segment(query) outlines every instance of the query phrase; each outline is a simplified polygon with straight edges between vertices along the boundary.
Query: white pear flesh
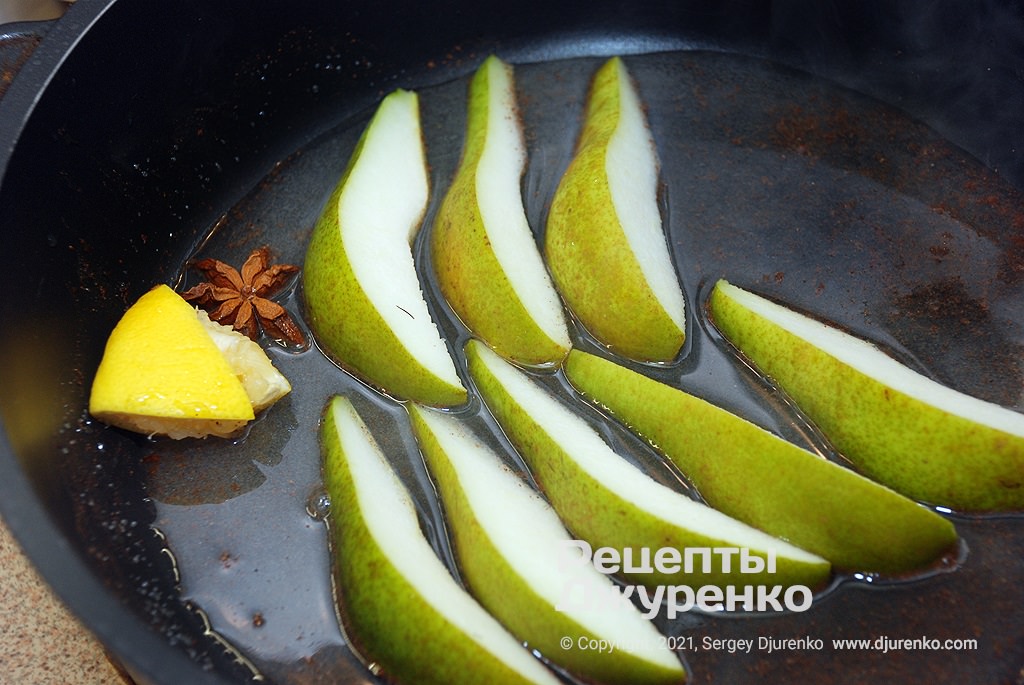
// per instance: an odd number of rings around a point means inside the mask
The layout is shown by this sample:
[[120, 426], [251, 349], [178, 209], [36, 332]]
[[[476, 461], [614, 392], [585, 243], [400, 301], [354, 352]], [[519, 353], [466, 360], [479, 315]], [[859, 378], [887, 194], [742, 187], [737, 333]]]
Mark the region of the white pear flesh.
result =
[[[409, 409], [417, 439], [444, 508], [459, 568], [470, 592], [519, 639], [546, 658], [584, 680], [611, 684], [682, 683], [686, 676], [679, 658], [668, 648], [655, 627], [627, 600], [610, 606], [588, 606], [588, 601], [567, 601], [568, 587], [587, 588], [585, 594], [618, 593], [611, 580], [589, 564], [566, 564], [564, 554], [572, 539], [555, 512], [529, 484], [515, 474], [454, 415], [410, 405]], [[615, 650], [580, 650], [579, 641], [606, 640]]]
[[[830, 565], [824, 558], [807, 552], [730, 517], [660, 483], [613, 451], [588, 422], [525, 374], [476, 341], [468, 341], [466, 351], [470, 371], [481, 396], [567, 528], [594, 548], [633, 549], [633, 558], [640, 559], [644, 548], [651, 556], [665, 546], [680, 550], [727, 548], [744, 551], [761, 559], [761, 573], [751, 573], [733, 562], [727, 566], [715, 562], [706, 572], [698, 563], [689, 573], [682, 566], [676, 573], [646, 572], [623, 575], [629, 582], [654, 585], [690, 584], [693, 588], [708, 585], [768, 585], [821, 587], [830, 577]], [[775, 559], [771, 573], [764, 559]]]
[[713, 321], [722, 334], [764, 374], [780, 386], [845, 457], [866, 475], [920, 501], [965, 512], [1024, 510], [1024, 415], [1011, 409], [961, 393], [909, 368], [869, 342], [722, 280], [715, 285], [709, 304]]
[[455, 581], [422, 534], [413, 502], [349, 400], [337, 395], [328, 405], [322, 429], [325, 482], [332, 504], [328, 520], [334, 557], [336, 592], [345, 633], [360, 656], [379, 676], [402, 683], [481, 684], [500, 682], [546, 685], [555, 685], [559, 682], [541, 662], [528, 652]]
[[515, 93], [512, 67], [493, 55], [480, 66], [471, 84], [466, 139], [458, 171], [439, 209], [432, 233], [432, 258], [439, 285], [451, 307], [471, 331], [506, 357], [530, 365], [559, 363], [571, 345], [562, 304], [544, 264], [523, 207], [520, 185], [527, 159]]
[[392, 396], [438, 406], [453, 406], [465, 402], [466, 394], [446, 344], [433, 321], [420, 285], [411, 246], [425, 212], [429, 189], [424, 147], [420, 125], [418, 97], [414, 92], [398, 90], [384, 98], [360, 140], [344, 174], [315, 227], [304, 263], [303, 282], [308, 319], [317, 343], [330, 358], [372, 386]]
[[667, 248], [657, 201], [657, 192], [659, 162], [638, 95], [624, 64], [618, 59], [617, 64], [620, 104], [618, 125], [608, 142], [605, 165], [612, 202], [624, 234], [649, 286], [664, 309], [680, 331], [684, 330], [685, 304]]
[[557, 289], [585, 328], [612, 351], [639, 361], [670, 361], [679, 353], [685, 338], [685, 301], [671, 259], [657, 201], [659, 166], [656, 149], [634, 84], [621, 58], [612, 58], [598, 72], [591, 87], [583, 129], [573, 159], [558, 185], [548, 216], [545, 239], [545, 255]]

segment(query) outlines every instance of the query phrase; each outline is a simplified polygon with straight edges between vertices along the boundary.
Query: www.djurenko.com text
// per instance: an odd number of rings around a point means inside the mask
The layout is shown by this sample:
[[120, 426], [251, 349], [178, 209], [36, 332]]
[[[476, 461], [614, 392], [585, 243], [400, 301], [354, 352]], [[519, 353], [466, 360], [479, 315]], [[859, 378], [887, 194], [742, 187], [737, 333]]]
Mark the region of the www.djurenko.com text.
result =
[[[933, 638], [927, 637], [899, 638], [884, 636], [869, 638], [832, 638], [828, 640], [808, 636], [792, 637], [761, 636], [749, 638], [721, 638], [689, 635], [657, 636], [659, 645], [676, 651], [689, 652], [722, 652], [732, 654], [740, 654], [806, 651], [872, 651], [882, 653], [902, 651], [972, 651], [980, 648], [976, 638]], [[585, 636], [564, 636], [561, 640], [561, 649], [609, 653], [622, 649], [635, 649], [636, 645], [621, 645], [608, 640]]]

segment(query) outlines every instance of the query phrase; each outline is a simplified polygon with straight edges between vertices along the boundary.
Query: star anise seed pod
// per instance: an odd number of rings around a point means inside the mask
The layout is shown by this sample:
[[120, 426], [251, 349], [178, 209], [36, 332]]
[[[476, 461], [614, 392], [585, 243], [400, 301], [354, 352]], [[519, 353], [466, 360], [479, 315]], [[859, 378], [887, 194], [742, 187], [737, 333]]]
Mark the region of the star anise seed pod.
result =
[[252, 252], [243, 264], [240, 272], [224, 262], [209, 258], [198, 261], [194, 266], [207, 279], [182, 294], [185, 299], [198, 305], [208, 312], [212, 320], [230, 326], [256, 341], [261, 330], [272, 338], [303, 347], [306, 342], [304, 334], [282, 305], [267, 299], [285, 285], [292, 274], [299, 270], [298, 266], [285, 264], [269, 265], [269, 247], [263, 246]]

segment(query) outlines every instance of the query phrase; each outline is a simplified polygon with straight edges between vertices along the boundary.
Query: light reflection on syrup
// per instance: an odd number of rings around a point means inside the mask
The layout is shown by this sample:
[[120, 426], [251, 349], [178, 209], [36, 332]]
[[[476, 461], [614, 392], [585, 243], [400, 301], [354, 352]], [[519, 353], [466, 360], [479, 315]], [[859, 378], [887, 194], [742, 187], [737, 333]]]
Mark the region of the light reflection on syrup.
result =
[[314, 521], [325, 521], [331, 512], [331, 501], [329, 496], [323, 488], [317, 487], [310, 495], [306, 505], [306, 512]]

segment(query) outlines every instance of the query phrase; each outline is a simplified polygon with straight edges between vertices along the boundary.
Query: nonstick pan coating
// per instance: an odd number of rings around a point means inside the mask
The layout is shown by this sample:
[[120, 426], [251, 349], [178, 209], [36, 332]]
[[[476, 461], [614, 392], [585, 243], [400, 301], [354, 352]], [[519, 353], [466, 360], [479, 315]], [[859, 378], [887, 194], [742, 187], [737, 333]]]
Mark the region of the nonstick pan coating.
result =
[[[365, 673], [340, 642], [329, 601], [323, 528], [317, 517], [316, 419], [328, 392], [351, 392], [398, 449], [408, 441], [391, 405], [351, 382], [315, 352], [274, 354], [290, 371], [297, 392], [256, 424], [241, 445], [152, 443], [90, 422], [83, 407], [105, 337], [125, 307], [156, 281], [186, 286], [195, 277], [186, 264], [196, 254], [239, 262], [250, 248], [269, 242], [281, 260], [300, 264], [309, 229], [374, 103], [395, 86], [420, 89], [434, 192], [450, 178], [460, 146], [466, 76], [492, 51], [515, 64], [532, 162], [524, 184], [530, 222], [539, 227], [557, 174], [569, 156], [589, 75], [605, 55], [625, 54], [645, 99], [664, 165], [663, 212], [691, 312], [691, 341], [683, 361], [665, 373], [800, 442], [818, 440], [768, 387], [723, 352], [699, 311], [711, 281], [724, 275], [811, 310], [825, 307], [836, 321], [881, 342], [953, 387], [1020, 409], [1021, 308], [1024, 163], [1017, 142], [1024, 127], [1024, 20], [1010, 5], [923, 3], [913, 12], [868, 2], [846, 10], [809, 3], [571, 3], [553, 7], [529, 2], [494, 10], [469, 4], [141, 3], [80, 1], [48, 35], [0, 103], [5, 170], [0, 187], [0, 220], [5, 252], [0, 406], [5, 430], [0, 470], [0, 508], [43, 575], [141, 682], [246, 682], [255, 668], [273, 682], [360, 682]], [[663, 627], [675, 634], [708, 637], [974, 637], [978, 652], [736, 654], [700, 649], [685, 654], [694, 682], [742, 682], [812, 673], [821, 682], [1013, 682], [1024, 663], [1020, 518], [955, 519], [966, 546], [959, 569], [901, 585], [847, 581], [803, 614], [746, 618], [695, 617]], [[426, 514], [436, 513], [422, 474], [411, 461], [407, 475]], [[301, 291], [287, 301], [300, 311]]]

